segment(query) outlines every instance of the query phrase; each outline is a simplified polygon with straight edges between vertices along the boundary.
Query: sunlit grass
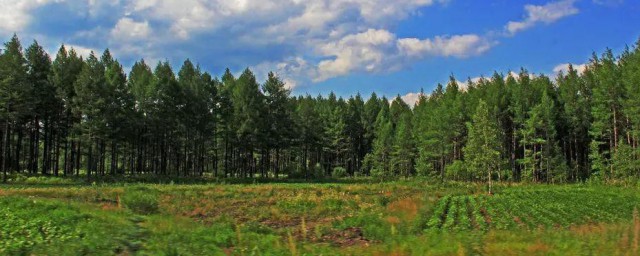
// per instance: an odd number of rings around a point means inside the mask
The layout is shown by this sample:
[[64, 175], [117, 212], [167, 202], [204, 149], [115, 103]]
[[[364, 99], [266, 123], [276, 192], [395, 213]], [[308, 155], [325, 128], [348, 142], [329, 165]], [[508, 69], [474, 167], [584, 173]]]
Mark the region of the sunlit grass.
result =
[[[418, 181], [395, 181], [391, 182], [334, 183], [305, 184], [301, 183], [168, 185], [150, 184], [130, 184], [54, 185], [44, 186], [28, 185], [0, 187], [0, 200], [4, 216], [12, 216], [11, 223], [3, 226], [3, 242], [0, 246], [5, 254], [49, 254], [46, 249], [61, 244], [58, 255], [75, 255], [82, 251], [91, 254], [192, 255], [354, 255], [524, 255], [600, 254], [610, 251], [612, 255], [635, 254], [640, 234], [640, 221], [634, 209], [640, 201], [636, 187], [556, 186], [507, 184], [498, 186], [494, 196], [484, 194], [484, 185], [464, 183], [434, 184]], [[19, 241], [22, 233], [45, 238]], [[45, 236], [40, 233], [41, 228], [48, 230]]]

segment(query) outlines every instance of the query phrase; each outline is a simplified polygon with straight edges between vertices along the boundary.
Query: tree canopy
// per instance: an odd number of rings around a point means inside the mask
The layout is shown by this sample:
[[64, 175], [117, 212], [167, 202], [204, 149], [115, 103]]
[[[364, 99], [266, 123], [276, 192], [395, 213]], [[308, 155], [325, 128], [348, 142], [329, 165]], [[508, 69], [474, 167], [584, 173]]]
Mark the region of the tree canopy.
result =
[[582, 181], [591, 178], [603, 179], [640, 178], [640, 101], [640, 41], [617, 56], [609, 49], [600, 55], [594, 53], [584, 72], [572, 66], [555, 78], [531, 74], [525, 69], [505, 75], [496, 72], [490, 77], [462, 84], [452, 75], [446, 85], [439, 85], [430, 93], [422, 92], [415, 106], [410, 106], [398, 96], [390, 99], [373, 94], [364, 97], [359, 94], [346, 98], [330, 93], [326, 96], [292, 95], [284, 81], [272, 72], [261, 82], [249, 68], [236, 77], [228, 70], [219, 78], [203, 71], [201, 67], [187, 59], [176, 69], [168, 62], [159, 62], [153, 67], [143, 60], [136, 62], [128, 74], [107, 48], [100, 56], [94, 53], [84, 58], [62, 44], [54, 59], [35, 41], [25, 49], [16, 35], [3, 45], [0, 55], [0, 96], [1, 166], [4, 178], [15, 173], [86, 176], [89, 180], [97, 176], [134, 175], [300, 178], [317, 178], [331, 175], [336, 169], [351, 176], [400, 177], [422, 176], [436, 180], [560, 182]]

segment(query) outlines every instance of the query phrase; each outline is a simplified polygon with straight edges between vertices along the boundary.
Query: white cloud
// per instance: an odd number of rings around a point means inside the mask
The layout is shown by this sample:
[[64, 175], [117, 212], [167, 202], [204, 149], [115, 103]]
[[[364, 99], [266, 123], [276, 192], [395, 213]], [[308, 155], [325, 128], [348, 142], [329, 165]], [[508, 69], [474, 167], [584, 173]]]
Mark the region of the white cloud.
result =
[[419, 92], [417, 93], [411, 92], [401, 96], [401, 99], [410, 106], [412, 107], [416, 105], [422, 95], [423, 94]]
[[0, 32], [12, 33], [15, 32], [20, 32], [31, 22], [32, 18], [30, 11], [34, 9], [52, 2], [59, 2], [54, 0], [0, 0]]
[[480, 54], [488, 50], [493, 45], [489, 41], [476, 35], [438, 36], [432, 39], [402, 38], [398, 39], [393, 33], [380, 29], [370, 29], [361, 33], [347, 35], [339, 40], [327, 43], [318, 47], [318, 53], [323, 56], [332, 58], [319, 62], [317, 68], [317, 76], [312, 79], [316, 82], [343, 75], [356, 71], [365, 72], [379, 72], [396, 70], [413, 60], [431, 57], [455, 57], [462, 58]]
[[429, 38], [399, 38], [389, 30], [402, 20], [419, 13], [420, 8], [445, 3], [450, 0], [322, 0], [316, 1], [294, 0], [268, 0], [260, 1], [238, 0], [6, 0], [0, 0], [0, 30], [23, 30], [29, 24], [33, 10], [48, 3], [65, 3], [59, 5], [65, 15], [77, 15], [78, 20], [87, 24], [81, 31], [73, 31], [63, 38], [50, 38], [55, 41], [63, 41], [78, 44], [77, 50], [87, 56], [92, 48], [99, 49], [109, 48], [114, 55], [127, 61], [140, 58], [151, 59], [167, 58], [174, 61], [188, 57], [214, 62], [212, 67], [248, 65], [253, 69], [274, 70], [291, 88], [357, 72], [376, 73], [397, 70], [424, 58], [443, 57], [463, 58], [483, 54], [495, 44], [484, 37], [475, 34], [457, 35], [442, 35]]
[[259, 81], [263, 81], [267, 79], [268, 72], [273, 72], [280, 77], [288, 89], [293, 89], [299, 86], [301, 82], [308, 82], [308, 77], [310, 77], [314, 71], [307, 61], [300, 57], [294, 57], [281, 62], [264, 62], [258, 65], [251, 67], [252, 70]]
[[567, 74], [569, 70], [569, 65], [572, 65], [573, 69], [577, 71], [579, 73], [577, 74], [582, 74], [586, 69], [587, 68], [587, 64], [559, 64], [553, 68], [553, 72], [554, 74], [558, 74], [561, 72], [565, 74]]
[[124, 40], [122, 41], [135, 40], [146, 39], [151, 33], [151, 29], [148, 21], [141, 22], [137, 22], [132, 19], [128, 17], [124, 17], [119, 20], [115, 26], [111, 31], [111, 36], [117, 40]]
[[318, 63], [318, 76], [313, 79], [316, 81], [322, 81], [334, 77], [344, 75], [353, 71], [360, 70], [370, 72], [379, 71], [385, 68], [384, 60], [390, 58], [394, 58], [385, 53], [394, 51], [396, 39], [395, 35], [385, 30], [378, 30], [370, 29], [364, 32], [356, 34], [348, 35], [337, 41], [332, 42], [319, 46], [318, 52], [323, 56], [331, 56], [335, 58], [324, 60]]
[[[380, 25], [387, 24], [391, 20], [400, 20], [415, 12], [418, 8], [432, 5], [437, 2], [443, 3], [449, 0], [399, 0], [395, 1], [381, 0], [331, 0], [315, 1], [293, 0], [271, 0], [259, 1], [237, 0], [184, 0], [180, 1], [162, 0], [128, 0], [126, 6], [126, 13], [132, 15], [143, 15], [151, 19], [169, 21], [171, 30], [183, 38], [188, 38], [194, 33], [225, 27], [232, 27], [236, 29], [249, 24], [255, 24], [270, 31], [292, 36], [298, 33], [310, 34], [319, 33], [327, 34], [331, 32], [331, 28], [338, 24], [350, 23], [364, 23], [370, 25]], [[352, 16], [355, 12], [361, 19], [356, 22], [357, 17]]]
[[479, 83], [482, 79], [486, 79], [486, 78], [482, 76], [477, 76], [479, 77], [471, 77], [463, 81], [458, 80], [456, 81], [461, 91], [465, 91], [468, 89], [469, 85], [469, 81], [470, 81], [475, 84]]
[[398, 40], [398, 46], [401, 52], [408, 56], [412, 56], [421, 57], [425, 55], [444, 56], [452, 56], [462, 58], [480, 54], [490, 49], [493, 44], [486, 39], [474, 34], [468, 34], [466, 35], [444, 36], [437, 36], [433, 39], [426, 39], [422, 40], [414, 38], [405, 38]]
[[96, 49], [95, 49], [88, 47], [77, 45], [69, 44], [64, 45], [69, 52], [72, 48], [79, 56], [81, 56], [86, 59], [86, 58], [90, 56], [91, 52], [92, 52], [97, 56], [99, 57], [102, 52]]
[[552, 23], [564, 17], [577, 14], [580, 11], [574, 6], [575, 0], [561, 0], [559, 1], [551, 2], [544, 5], [526, 5], [525, 7], [526, 15], [522, 21], [511, 21], [505, 26], [505, 30], [511, 35], [512, 35], [532, 27], [539, 23], [543, 23], [547, 24]]

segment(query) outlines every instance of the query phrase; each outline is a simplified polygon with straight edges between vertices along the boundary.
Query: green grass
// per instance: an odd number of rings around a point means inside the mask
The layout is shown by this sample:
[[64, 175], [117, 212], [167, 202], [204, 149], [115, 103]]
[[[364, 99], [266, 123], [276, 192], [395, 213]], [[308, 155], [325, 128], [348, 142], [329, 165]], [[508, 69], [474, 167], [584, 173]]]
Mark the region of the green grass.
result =
[[205, 184], [186, 184], [96, 183], [89, 185], [71, 183], [0, 185], [0, 255], [245, 255], [371, 255], [530, 254], [536, 255], [599, 254], [636, 254], [640, 231], [640, 222], [633, 210], [640, 205], [638, 189], [634, 187], [592, 186], [497, 185], [495, 195], [486, 195], [482, 184], [453, 183], [449, 184], [432, 184], [421, 181], [395, 181], [379, 183], [371, 180], [362, 179], [325, 183]]
[[0, 254], [13, 255], [71, 255], [88, 253], [98, 255], [108, 255], [126, 252], [136, 252], [133, 248], [123, 241], [131, 241], [130, 233], [135, 229], [124, 215], [109, 214], [99, 211], [86, 211], [74, 204], [42, 199], [32, 199], [12, 196], [0, 198], [0, 242]]

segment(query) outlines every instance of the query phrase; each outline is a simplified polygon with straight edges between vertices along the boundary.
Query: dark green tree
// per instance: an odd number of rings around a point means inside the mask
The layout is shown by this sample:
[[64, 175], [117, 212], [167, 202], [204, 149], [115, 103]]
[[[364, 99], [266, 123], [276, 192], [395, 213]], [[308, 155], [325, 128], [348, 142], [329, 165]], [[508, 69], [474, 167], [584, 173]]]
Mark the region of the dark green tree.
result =
[[494, 173], [499, 172], [502, 164], [501, 151], [502, 147], [499, 129], [500, 128], [495, 116], [491, 114], [487, 105], [484, 101], [480, 101], [471, 122], [468, 125], [469, 136], [467, 145], [463, 148], [466, 158], [465, 162], [472, 173], [480, 174], [484, 174], [488, 183], [488, 192], [492, 194], [492, 177]]

